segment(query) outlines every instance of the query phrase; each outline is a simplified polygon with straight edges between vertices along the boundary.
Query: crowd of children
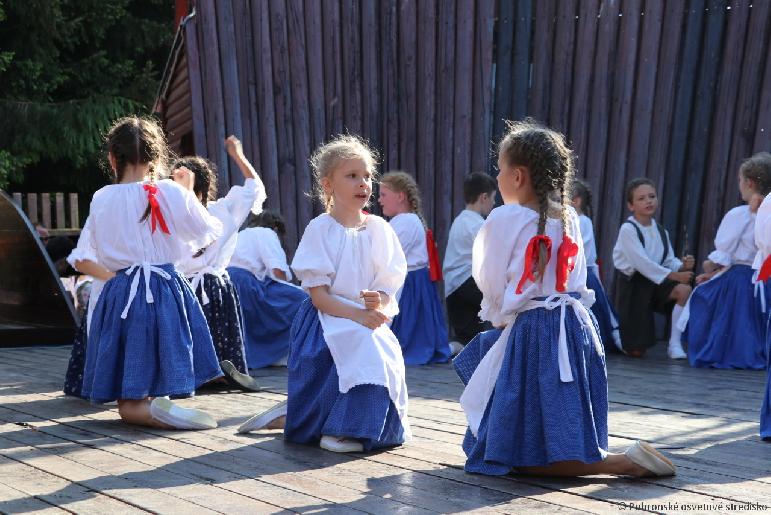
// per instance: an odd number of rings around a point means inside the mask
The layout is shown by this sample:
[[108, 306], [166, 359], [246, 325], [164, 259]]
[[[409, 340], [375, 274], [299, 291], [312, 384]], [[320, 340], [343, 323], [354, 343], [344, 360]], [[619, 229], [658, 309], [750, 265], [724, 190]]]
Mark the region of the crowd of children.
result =
[[[695, 258], [675, 255], [668, 232], [654, 219], [658, 205], [655, 184], [644, 178], [631, 180], [625, 193], [630, 216], [621, 226], [613, 251], [617, 289], [615, 310], [601, 284], [592, 221], [592, 195], [588, 184], [574, 178], [573, 156], [562, 135], [529, 120], [510, 124], [499, 145], [497, 181], [485, 173], [470, 173], [463, 182], [465, 208], [452, 222], [442, 267], [432, 233], [423, 216], [418, 185], [410, 174], [395, 170], [378, 178], [376, 152], [357, 136], [340, 136], [319, 147], [311, 157], [316, 197], [325, 211], [308, 223], [289, 267], [281, 241], [285, 226], [279, 214], [261, 210], [268, 193], [235, 136], [228, 137], [224, 146], [245, 180], [216, 200], [216, 166], [202, 157], [189, 156], [170, 163], [163, 133], [155, 121], [134, 117], [118, 120], [107, 136], [107, 159], [115, 181], [94, 194], [89, 215], [69, 264], [94, 278], [87, 313], [74, 343], [64, 391], [96, 403], [117, 402], [120, 416], [128, 423], [175, 429], [207, 429], [218, 424], [207, 412], [184, 408], [172, 400], [224, 382], [247, 391], [260, 389], [248, 369], [285, 365], [288, 370], [288, 399], [242, 423], [239, 432], [282, 427], [286, 441], [315, 444], [334, 452], [363, 452], [401, 444], [410, 438], [405, 366], [449, 362], [450, 358], [465, 388], [459, 400], [469, 425], [463, 444], [469, 472], [498, 475], [511, 472], [572, 476], [599, 474], [642, 476], [675, 474], [674, 464], [646, 442], [638, 442], [622, 454], [609, 453], [606, 350], [641, 358], [656, 341], [654, 312], [672, 316], [667, 355], [673, 359], [688, 358], [695, 367], [767, 369], [767, 321], [771, 294], [764, 288], [771, 271], [771, 154], [761, 153], [745, 161], [739, 171], [739, 189], [746, 203], [726, 213], [702, 273], [694, 278]], [[762, 437], [771, 437], [771, 378], [760, 420]], [[384, 218], [366, 212], [376, 187]], [[444, 278], [445, 316], [437, 283]]]

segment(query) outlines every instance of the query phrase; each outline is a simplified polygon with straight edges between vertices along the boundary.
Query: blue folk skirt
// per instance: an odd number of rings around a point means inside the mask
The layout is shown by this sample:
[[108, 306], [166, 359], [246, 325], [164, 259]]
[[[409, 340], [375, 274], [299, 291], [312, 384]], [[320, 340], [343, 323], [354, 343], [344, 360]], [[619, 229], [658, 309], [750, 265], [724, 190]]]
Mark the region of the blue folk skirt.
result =
[[[140, 266], [128, 276], [123, 269], [112, 279], [106, 283], [95, 308], [88, 341], [81, 393], [83, 397], [99, 403], [122, 399], [143, 399], [149, 397], [169, 396], [175, 398], [191, 396], [198, 386], [222, 375], [204, 314], [199, 303], [188, 282], [171, 264], [157, 265], [172, 277], [168, 280], [155, 273], [150, 274], [149, 284], [154, 300], [151, 304], [146, 301], [144, 273]], [[120, 317], [129, 298], [130, 285], [135, 274], [140, 274], [139, 287], [129, 309], [126, 320]]]
[[[539, 466], [570, 460], [592, 463], [604, 460], [608, 447], [608, 399], [606, 366], [604, 354], [598, 353], [587, 328], [583, 327], [572, 308], [566, 308], [565, 324], [569, 357], [574, 381], [565, 383], [560, 380], [557, 352], [560, 310], [539, 308], [521, 313], [516, 320], [510, 336], [500, 372], [479, 427], [477, 438], [468, 429], [462, 446], [467, 457], [465, 471], [493, 475], [505, 475], [518, 467]], [[460, 378], [466, 385], [481, 360], [502, 333], [500, 329], [479, 333], [452, 362]]]
[[288, 401], [285, 431], [285, 439], [290, 442], [315, 444], [325, 435], [357, 439], [363, 443], [365, 451], [404, 443], [404, 431], [396, 409], [385, 387], [377, 385], [359, 385], [344, 393], [340, 393], [338, 376], [332, 356], [325, 341], [317, 310], [308, 298], [302, 305], [292, 325], [291, 344], [288, 363]]
[[587, 288], [595, 292], [595, 303], [591, 306], [591, 310], [598, 324], [600, 336], [606, 351], [621, 352], [614, 342], [613, 332], [619, 330], [618, 317], [608, 298], [603, 286], [593, 269], [594, 267], [588, 267], [587, 272]]
[[218, 361], [229, 360], [241, 373], [248, 373], [241, 315], [241, 308], [236, 290], [227, 273], [221, 277], [212, 274], [203, 274], [202, 287], [210, 301], [204, 305], [202, 297], [202, 291], [197, 288], [195, 292], [201, 304], [212, 338]]
[[290, 331], [293, 320], [303, 301], [310, 297], [302, 289], [274, 280], [268, 277], [260, 281], [248, 270], [236, 267], [229, 267], [228, 272], [236, 289], [242, 309], [247, 366], [252, 369], [266, 367], [286, 357], [289, 349], [290, 341]]
[[[748, 265], [734, 265], [724, 273], [693, 290], [690, 301], [690, 316], [682, 339], [688, 343], [688, 360], [693, 367], [730, 368], [741, 369], [766, 369], [766, 314], [762, 313], [760, 299], [754, 297], [753, 270]], [[768, 309], [771, 309], [771, 298], [767, 286]]]
[[399, 313], [393, 320], [391, 329], [399, 341], [404, 359], [405, 365], [422, 365], [432, 363], [446, 363], [450, 358], [450, 351], [447, 328], [437, 290], [430, 278], [428, 267], [408, 272], [399, 301]]

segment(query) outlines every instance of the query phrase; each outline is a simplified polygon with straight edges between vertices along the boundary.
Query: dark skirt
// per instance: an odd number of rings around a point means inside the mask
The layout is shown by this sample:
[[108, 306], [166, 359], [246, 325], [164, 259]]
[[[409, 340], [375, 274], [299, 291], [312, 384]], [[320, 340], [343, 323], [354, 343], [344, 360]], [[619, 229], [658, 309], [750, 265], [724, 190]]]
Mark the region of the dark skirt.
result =
[[63, 390], [64, 394], [70, 396], [81, 397], [87, 345], [87, 316], [88, 308], [87, 305], [82, 316], [79, 328], [73, 340], [71, 353], [65, 378]]
[[619, 352], [621, 349], [617, 347], [614, 337], [614, 331], [619, 331], [618, 322], [618, 316], [615, 311], [609, 300], [602, 284], [593, 269], [594, 267], [587, 268], [587, 288], [595, 291], [595, 302], [591, 307], [591, 312], [593, 313], [598, 324], [600, 336], [606, 351]]
[[639, 273], [635, 272], [631, 277], [619, 272], [617, 276], [617, 289], [616, 304], [620, 329], [621, 340], [625, 351], [644, 351], [656, 344], [656, 340], [654, 320], [654, 311], [666, 315], [671, 314], [675, 302], [668, 297], [677, 284], [673, 281], [666, 279], [660, 284], [656, 284]]
[[317, 310], [308, 298], [302, 305], [292, 326], [291, 345], [288, 363], [288, 401], [285, 431], [285, 439], [290, 442], [316, 444], [323, 435], [357, 439], [363, 443], [365, 451], [377, 448], [399, 445], [404, 442], [404, 431], [396, 409], [385, 387], [377, 385], [359, 385], [344, 393], [339, 392], [339, 380], [334, 361], [325, 341]]

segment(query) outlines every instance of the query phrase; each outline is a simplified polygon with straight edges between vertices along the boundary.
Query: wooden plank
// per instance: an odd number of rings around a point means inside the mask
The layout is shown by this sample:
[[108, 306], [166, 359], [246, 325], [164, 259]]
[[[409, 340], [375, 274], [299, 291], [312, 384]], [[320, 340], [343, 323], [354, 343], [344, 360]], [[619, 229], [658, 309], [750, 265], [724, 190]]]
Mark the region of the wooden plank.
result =
[[[41, 196], [42, 225], [47, 228], [52, 228], [51, 221], [51, 201], [49, 193], [42, 193]], [[19, 205], [21, 205], [21, 198], [19, 195]]]
[[518, 120], [524, 118], [528, 113], [528, 97], [530, 89], [531, 79], [530, 56], [533, 25], [532, 19], [533, 9], [533, 0], [518, 0], [515, 24], [514, 48], [512, 58], [512, 103], [511, 120]]
[[[267, 193], [266, 207], [282, 212], [283, 207], [280, 194], [276, 120], [273, 89], [273, 70], [270, 25], [270, 17], [266, 14], [268, 10], [268, 0], [258, 0], [252, 7], [252, 25], [254, 32], [254, 54], [256, 61], [256, 87], [257, 109], [259, 120], [259, 136], [258, 141], [261, 159], [261, 177], [265, 185]], [[292, 206], [286, 205], [287, 210]]]
[[327, 137], [343, 133], [343, 95], [342, 56], [340, 0], [323, 0], [322, 4], [323, 32], [324, 80], [325, 108], [326, 118], [325, 128]]
[[[326, 132], [324, 77], [323, 31], [322, 22], [323, 13], [321, 3], [316, 0], [304, 0], [307, 66], [309, 81], [310, 135], [311, 147], [315, 148], [324, 141]], [[364, 7], [365, 12], [370, 3], [366, 3]], [[369, 79], [366, 73], [364, 79]], [[370, 40], [365, 38], [365, 42]]]
[[[700, 200], [707, 209], [703, 209], [701, 215], [699, 237], [696, 241], [700, 257], [706, 257], [707, 253], [713, 249], [714, 236], [723, 214], [723, 204], [726, 193], [727, 178], [736, 183], [736, 170], [729, 169], [730, 143], [733, 139], [735, 115], [743, 64], [745, 39], [749, 20], [750, 10], [748, 3], [734, 0], [731, 5], [730, 15], [728, 16], [724, 47], [718, 77], [717, 90], [713, 116], [713, 127], [709, 136], [708, 157], [702, 181], [706, 183]], [[732, 208], [740, 199], [734, 197], [729, 200]], [[692, 180], [699, 180], [703, 176], [694, 174]]]
[[362, 129], [362, 92], [361, 88], [362, 78], [361, 51], [361, 3], [356, 0], [342, 0], [341, 16], [342, 42], [343, 112], [345, 129], [355, 134], [360, 134]]
[[535, 8], [534, 12], [535, 24], [533, 35], [532, 79], [531, 83], [528, 107], [528, 115], [543, 123], [548, 123], [550, 92], [550, 74], [552, 70], [552, 59], [555, 30], [555, 19], [557, 7], [555, 0], [542, 0], [535, 3]]
[[[26, 213], [32, 224], [36, 224], [38, 221], [38, 193], [29, 193], [26, 195], [27, 199], [27, 206]], [[20, 201], [17, 205], [21, 205]]]
[[295, 144], [293, 130], [291, 87], [287, 89], [286, 84], [291, 84], [291, 78], [287, 24], [286, 0], [268, 2], [270, 21], [271, 49], [273, 60], [273, 81], [276, 86], [273, 91], [276, 125], [276, 135], [281, 203], [286, 224], [286, 241], [289, 245], [289, 260], [300, 237], [297, 213], [295, 209], [297, 190], [297, 172], [295, 160]]
[[55, 195], [55, 204], [56, 220], [55, 224], [57, 229], [62, 229], [66, 228], [65, 212], [64, 201], [64, 194], [58, 191]]
[[17, 192], [12, 194], [13, 202], [15, 204], [21, 209], [22, 209], [22, 194]]
[[439, 1], [438, 6], [437, 74], [436, 153], [438, 162], [444, 163], [440, 173], [435, 174], [436, 223], [435, 228], [437, 241], [442, 251], [446, 247], [447, 237], [454, 213], [452, 201], [453, 183], [454, 176], [448, 162], [454, 154], [455, 136], [454, 132], [455, 68], [455, 23], [456, 19], [454, 5], [450, 2]]
[[399, 113], [398, 80], [398, 14], [396, 2], [381, 2], [381, 28], [380, 32], [382, 57], [381, 64], [382, 102], [381, 107], [382, 119], [382, 152], [381, 169], [386, 170], [399, 168]]
[[68, 512], [50, 503], [37, 498], [37, 497], [29, 495], [23, 491], [1, 484], [0, 485], [0, 509], [4, 513], [24, 513], [33, 512], [37, 514], [67, 514]]
[[[669, 180], [669, 174], [666, 173], [667, 157], [669, 153], [673, 122], [673, 114], [675, 107], [676, 90], [678, 69], [683, 63], [679, 59], [683, 29], [683, 24], [685, 9], [682, 4], [674, 2], [666, 2], [665, 9], [657, 70], [657, 76], [654, 100], [655, 107], [652, 117], [646, 176], [656, 184], [660, 200], [664, 198], [665, 187], [664, 182]], [[664, 213], [661, 207], [659, 217]]]
[[70, 228], [81, 228], [79, 216], [78, 194], [76, 193], [69, 193], [69, 212]]
[[477, 170], [471, 170], [471, 135], [472, 123], [473, 67], [474, 15], [474, 0], [458, 0], [456, 7], [455, 56], [454, 70], [455, 76], [454, 101], [453, 110], [454, 142], [452, 156], [452, 180], [453, 184], [452, 195], [452, 203], [453, 213], [459, 212], [465, 205], [463, 198], [463, 178], [471, 172]]
[[562, 133], [567, 133], [569, 127], [570, 105], [570, 92], [572, 88], [574, 52], [576, 48], [575, 42], [577, 25], [576, 20], [578, 5], [578, 0], [561, 0], [556, 11], [556, 17], [552, 63], [549, 82], [550, 88], [548, 123], [550, 127]]
[[574, 153], [577, 176], [586, 176], [586, 154], [589, 146], [588, 137], [590, 94], [590, 90], [592, 82], [592, 65], [598, 31], [597, 26], [599, 7], [599, 0], [586, 0], [579, 3], [578, 8], [578, 26], [577, 30], [573, 77], [571, 96], [570, 127], [567, 135]]
[[757, 124], [755, 130], [755, 135], [752, 152], [768, 151], [771, 146], [771, 51], [768, 50], [771, 48], [771, 42], [766, 48], [765, 71], [763, 75], [763, 79], [761, 93], [758, 110]]
[[497, 22], [493, 24], [496, 38], [494, 104], [492, 135], [495, 141], [500, 141], [505, 131], [505, 121], [512, 118], [513, 55], [516, 14], [516, 2], [502, 2], [498, 4]]
[[[361, 2], [361, 29], [364, 36], [361, 40], [362, 72], [362, 136], [366, 138], [372, 147], [382, 154], [382, 117], [381, 113], [382, 101], [380, 82], [380, 31], [379, 6], [377, 2]], [[379, 206], [375, 200], [372, 207]]]
[[[219, 48], [224, 111], [225, 117], [224, 136], [217, 142], [218, 148], [223, 153], [225, 160], [225, 166], [220, 171], [228, 170], [228, 189], [218, 189], [218, 195], [225, 195], [231, 186], [243, 184], [244, 179], [243, 174], [233, 161], [227, 157], [224, 145], [224, 140], [227, 135], [234, 134], [243, 137], [244, 131], [242, 124], [241, 106], [242, 102], [239, 84], [239, 72], [237, 58], [237, 48], [234, 27], [233, 2], [215, 2], [216, 10], [218, 36], [217, 41]], [[240, 46], [245, 42], [241, 41]]]
[[235, 38], [235, 51], [238, 74], [238, 84], [240, 99], [241, 127], [241, 133], [236, 135], [241, 139], [245, 153], [252, 164], [259, 170], [261, 161], [259, 138], [260, 121], [257, 112], [257, 99], [256, 76], [251, 8], [249, 2], [244, 0], [232, 2], [234, 20]]
[[312, 191], [311, 171], [309, 164], [309, 158], [312, 152], [310, 138], [310, 125], [309, 82], [307, 72], [307, 63], [306, 42], [304, 36], [305, 28], [303, 0], [289, 0], [287, 14], [288, 31], [294, 36], [288, 39], [289, 49], [292, 101], [292, 123], [294, 146], [294, 156], [296, 175], [296, 196], [294, 202], [296, 206], [296, 212], [299, 235], [312, 218], [311, 203], [307, 201], [306, 195]]
[[493, 48], [494, 36], [495, 4], [494, 0], [483, 0], [475, 2], [476, 12], [475, 20], [474, 54], [472, 72], [473, 82], [471, 145], [471, 162], [470, 169], [490, 173], [497, 159], [491, 158], [494, 154], [491, 143], [492, 133], [493, 85]]
[[647, 160], [650, 154], [649, 149], [654, 112], [659, 107], [654, 105], [655, 92], [659, 69], [658, 60], [660, 49], [662, 29], [664, 22], [664, 0], [647, 0], [644, 7], [644, 12], [637, 68], [637, 75], [628, 154], [627, 171], [627, 176], [631, 178], [645, 176]]
[[398, 129], [400, 137], [399, 154], [399, 168], [415, 176], [417, 167], [416, 150], [417, 136], [417, 121], [416, 116], [411, 116], [407, 113], [417, 113], [418, 96], [417, 87], [417, 54], [418, 50], [417, 35], [417, 6], [415, 0], [402, 0], [399, 4], [399, 29], [398, 92], [399, 124]]
[[437, 173], [436, 125], [437, 55], [437, 0], [422, 0], [417, 2], [418, 30], [421, 36], [418, 40], [417, 68], [421, 71], [417, 75], [417, 90], [420, 94], [420, 100], [417, 104], [417, 163], [416, 175], [423, 202], [423, 214], [429, 226], [433, 228], [436, 223], [435, 205], [440, 204], [441, 200], [437, 198], [434, 189], [434, 180]]
[[185, 47], [184, 46], [187, 58], [189, 83], [191, 102], [193, 143], [194, 153], [201, 155], [206, 155], [206, 134], [205, 115], [203, 103], [203, 90], [197, 27], [199, 18], [196, 16], [187, 21], [184, 27]]

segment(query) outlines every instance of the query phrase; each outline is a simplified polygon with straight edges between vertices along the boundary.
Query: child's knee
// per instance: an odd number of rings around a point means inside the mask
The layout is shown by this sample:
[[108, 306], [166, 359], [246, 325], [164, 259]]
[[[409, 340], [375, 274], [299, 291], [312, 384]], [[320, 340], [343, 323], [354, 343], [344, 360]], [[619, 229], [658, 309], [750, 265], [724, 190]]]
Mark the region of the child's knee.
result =
[[683, 284], [676, 285], [674, 292], [675, 300], [680, 304], [684, 304], [688, 299], [690, 295], [692, 290], [691, 286]]

